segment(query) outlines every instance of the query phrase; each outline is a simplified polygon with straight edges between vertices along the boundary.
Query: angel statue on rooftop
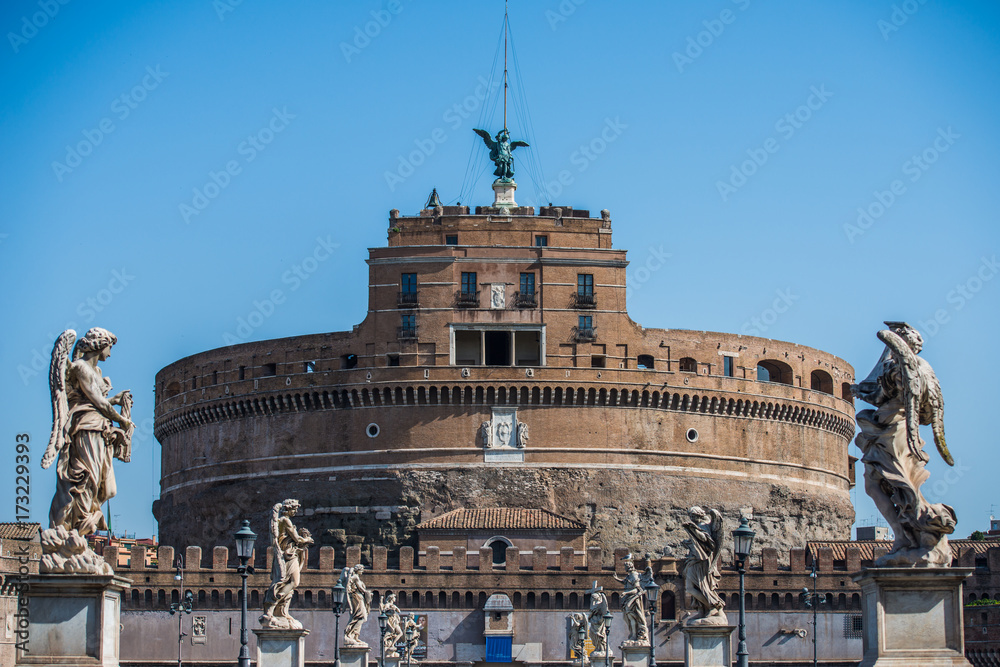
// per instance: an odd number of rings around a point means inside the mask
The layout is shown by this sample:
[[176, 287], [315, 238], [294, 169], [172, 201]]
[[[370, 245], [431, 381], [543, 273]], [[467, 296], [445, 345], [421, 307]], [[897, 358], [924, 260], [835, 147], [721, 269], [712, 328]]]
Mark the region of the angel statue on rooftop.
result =
[[103, 328], [94, 327], [77, 341], [75, 330], [66, 330], [55, 341], [50, 364], [50, 387], [53, 416], [52, 433], [40, 465], [46, 470], [55, 461], [57, 468], [57, 483], [49, 514], [49, 530], [43, 531], [41, 537], [43, 552], [41, 571], [51, 573], [87, 573], [110, 574], [110, 567], [87, 546], [86, 535], [109, 528], [100, 506], [116, 495], [113, 458], [129, 463], [131, 456], [131, 441], [134, 425], [130, 418], [133, 401], [131, 393], [126, 390], [109, 397], [112, 382], [103, 375], [98, 363], [107, 360], [118, 338]]
[[509, 132], [506, 127], [496, 134], [495, 140], [491, 138], [488, 131], [480, 129], [473, 129], [480, 136], [490, 151], [489, 158], [496, 166], [494, 173], [501, 182], [509, 182], [513, 180], [514, 171], [512, 153], [517, 147], [529, 147], [529, 144], [523, 141], [511, 141]]
[[274, 549], [272, 564], [272, 582], [265, 594], [264, 603], [264, 613], [258, 619], [264, 629], [302, 629], [301, 623], [290, 615], [288, 609], [295, 590], [299, 586], [301, 572], [306, 566], [308, 559], [308, 546], [313, 543], [310, 532], [304, 528], [298, 532], [290, 519], [300, 510], [300, 502], [295, 499], [288, 499], [272, 507], [270, 526], [271, 545]]
[[957, 519], [953, 508], [943, 503], [929, 504], [919, 489], [929, 476], [925, 467], [929, 459], [918, 430], [921, 424], [931, 424], [935, 445], [947, 465], [955, 465], [946, 443], [943, 424], [943, 397], [937, 377], [928, 362], [918, 356], [923, 344], [922, 336], [906, 322], [885, 322], [888, 328], [876, 333], [886, 347], [871, 373], [861, 382], [850, 386], [851, 394], [877, 408], [858, 411], [856, 419], [861, 431], [855, 441], [863, 453], [865, 488], [893, 530], [895, 539], [890, 552], [875, 561], [875, 567], [942, 567], [950, 565], [952, 556], [946, 535], [954, 532]]

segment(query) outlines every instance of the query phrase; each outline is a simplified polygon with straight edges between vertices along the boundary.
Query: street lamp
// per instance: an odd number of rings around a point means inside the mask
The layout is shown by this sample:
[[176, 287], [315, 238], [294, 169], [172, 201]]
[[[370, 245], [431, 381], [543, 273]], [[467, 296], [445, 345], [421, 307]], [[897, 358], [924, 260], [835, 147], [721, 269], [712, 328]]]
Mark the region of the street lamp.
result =
[[820, 604], [826, 603], [826, 598], [816, 592], [817, 578], [816, 559], [814, 558], [812, 562], [812, 568], [810, 576], [812, 577], [813, 589], [811, 593], [807, 588], [803, 588], [800, 596], [805, 605], [813, 609], [813, 618], [812, 622], [813, 626], [813, 666], [818, 665], [817, 632], [817, 609]]
[[649, 655], [649, 667], [655, 667], [654, 643], [653, 639], [654, 629], [654, 622], [657, 599], [659, 591], [659, 587], [651, 577], [644, 587], [648, 603], [650, 616], [649, 639], [650, 644]]
[[378, 622], [380, 634], [380, 663], [381, 667], [385, 667], [385, 637], [387, 630], [387, 625], [388, 617], [383, 610], [378, 617]]
[[736, 667], [748, 667], [748, 654], [746, 642], [745, 603], [745, 569], [746, 561], [750, 554], [755, 533], [750, 527], [747, 517], [741, 517], [741, 524], [732, 534], [734, 541], [734, 553], [739, 574], [740, 589], [739, 594], [739, 640]]
[[581, 667], [586, 667], [587, 654], [586, 651], [586, 644], [587, 630], [586, 623], [585, 621], [579, 625], [577, 632], [578, 645], [580, 646], [580, 655]]
[[234, 534], [237, 553], [240, 564], [236, 571], [242, 576], [241, 625], [240, 641], [241, 645], [238, 661], [238, 667], [250, 667], [250, 660], [248, 646], [247, 611], [247, 578], [255, 569], [247, 564], [253, 552], [256, 535], [250, 528], [249, 520], [243, 520], [241, 529]]
[[189, 590], [184, 592], [183, 581], [183, 559], [178, 555], [176, 562], [176, 571], [174, 579], [178, 584], [180, 588], [178, 602], [171, 603], [169, 613], [172, 615], [179, 613], [178, 620], [178, 657], [177, 661], [178, 667], [182, 667], [182, 659], [181, 655], [183, 638], [188, 635], [182, 631], [182, 625], [183, 613], [191, 614], [193, 607], [193, 593]]
[[611, 629], [613, 618], [612, 614], [609, 609], [603, 616], [605, 624], [606, 639], [605, 652], [605, 667], [613, 667], [613, 661], [611, 645]]
[[417, 632], [416, 625], [416, 614], [411, 614], [410, 622], [406, 624], [405, 634], [407, 643], [406, 648], [406, 667], [410, 667], [413, 648], [412, 644]]
[[333, 611], [335, 615], [335, 642], [334, 667], [341, 667], [339, 653], [339, 617], [343, 611], [346, 595], [346, 588], [339, 582], [334, 586], [332, 591]]

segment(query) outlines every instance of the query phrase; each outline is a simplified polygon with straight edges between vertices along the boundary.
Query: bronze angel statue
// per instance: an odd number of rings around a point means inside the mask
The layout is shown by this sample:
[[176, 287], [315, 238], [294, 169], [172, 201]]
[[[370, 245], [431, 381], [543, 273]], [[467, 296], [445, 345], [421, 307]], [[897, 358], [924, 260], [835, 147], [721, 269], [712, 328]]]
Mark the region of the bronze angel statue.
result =
[[495, 140], [491, 138], [487, 131], [480, 129], [473, 129], [480, 136], [490, 151], [489, 158], [496, 166], [494, 174], [500, 180], [506, 182], [512, 181], [514, 173], [512, 151], [519, 147], [529, 147], [529, 144], [523, 141], [517, 141], [511, 142], [509, 131], [505, 128], [497, 133]]
[[262, 627], [270, 629], [302, 629], [301, 623], [290, 615], [288, 609], [295, 591], [300, 582], [301, 571], [306, 567], [308, 556], [308, 546], [314, 543], [310, 533], [305, 527], [299, 532], [290, 519], [298, 513], [301, 504], [295, 499], [288, 499], [273, 506], [270, 524], [271, 545], [275, 548], [272, 563], [272, 583], [265, 595], [263, 606], [265, 611], [258, 619]]
[[692, 597], [698, 610], [696, 614], [686, 621], [686, 625], [726, 625], [727, 618], [723, 610], [724, 604], [717, 592], [721, 576], [719, 565], [722, 548], [722, 533], [723, 523], [721, 513], [714, 509], [705, 510], [695, 505], [688, 512], [690, 520], [685, 521], [681, 524], [690, 537], [683, 542], [688, 548], [688, 554], [683, 565], [683, 574], [688, 592]]
[[862, 460], [865, 466], [865, 488], [894, 532], [894, 543], [889, 553], [876, 561], [875, 566], [949, 566], [953, 557], [946, 536], [954, 531], [957, 520], [954, 510], [944, 503], [930, 504], [919, 489], [929, 476], [925, 468], [930, 457], [923, 451], [924, 443], [919, 434], [919, 425], [931, 425], [936, 447], [947, 465], [955, 465], [945, 440], [943, 421], [943, 397], [939, 383], [931, 366], [919, 355], [924, 341], [918, 331], [904, 322], [885, 322], [888, 328], [878, 332], [877, 336], [886, 346], [874, 369], [862, 382], [850, 386], [854, 396], [877, 407], [859, 411], [856, 418], [861, 431], [856, 438], [856, 443], [863, 453]]

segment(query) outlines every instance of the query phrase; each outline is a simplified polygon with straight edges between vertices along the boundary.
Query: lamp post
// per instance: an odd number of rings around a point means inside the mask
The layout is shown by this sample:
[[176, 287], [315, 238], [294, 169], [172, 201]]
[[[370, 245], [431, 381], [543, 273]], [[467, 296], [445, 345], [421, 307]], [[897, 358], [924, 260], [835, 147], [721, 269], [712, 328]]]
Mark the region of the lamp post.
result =
[[180, 586], [178, 602], [171, 603], [169, 611], [170, 615], [179, 614], [178, 619], [178, 656], [177, 661], [178, 667], [182, 667], [182, 656], [181, 656], [183, 637], [188, 635], [182, 631], [182, 625], [183, 613], [191, 614], [193, 607], [193, 593], [189, 590], [184, 592], [183, 579], [183, 559], [178, 555], [176, 562], [176, 571], [174, 579]]
[[334, 586], [332, 591], [333, 611], [335, 615], [335, 640], [334, 667], [341, 667], [339, 652], [339, 618], [343, 610], [346, 597], [346, 590], [344, 586], [339, 582]]
[[812, 622], [813, 628], [813, 666], [818, 665], [817, 630], [817, 614], [818, 606], [826, 602], [825, 598], [816, 592], [817, 580], [817, 576], [816, 559], [814, 558], [812, 564], [811, 574], [813, 586], [813, 591], [810, 593], [809, 589], [804, 587], [800, 595], [802, 600], [806, 606], [812, 608], [813, 614], [813, 618]]
[[736, 667], [748, 667], [748, 654], [746, 642], [745, 603], [745, 565], [750, 554], [755, 533], [750, 527], [747, 517], [741, 517], [741, 524], [732, 534], [734, 541], [734, 553], [739, 574], [739, 641], [737, 655]]
[[250, 667], [250, 660], [248, 646], [247, 611], [247, 576], [255, 571], [252, 566], [247, 565], [253, 551], [256, 534], [252, 531], [248, 520], [243, 520], [241, 529], [234, 534], [235, 543], [240, 564], [237, 570], [242, 578], [241, 623], [241, 631], [240, 638], [241, 646], [238, 658], [238, 667]]
[[654, 642], [653, 636], [654, 634], [654, 622], [656, 606], [659, 591], [659, 587], [651, 577], [644, 587], [648, 603], [650, 616], [649, 635], [649, 641], [650, 645], [649, 654], [649, 667], [655, 667]]
[[387, 630], [387, 625], [388, 617], [383, 610], [378, 617], [378, 622], [380, 634], [380, 663], [381, 667], [385, 667], [385, 637]]
[[578, 645], [580, 646], [580, 663], [581, 667], [586, 667], [587, 661], [586, 645], [587, 629], [586, 622], [579, 624], [577, 632]]
[[406, 646], [406, 667], [410, 667], [412, 654], [413, 650], [412, 645], [415, 636], [417, 632], [416, 625], [416, 618], [415, 614], [411, 614], [411, 622], [407, 623], [405, 633], [407, 643]]
[[609, 609], [603, 616], [605, 624], [606, 639], [605, 652], [605, 667], [613, 667], [613, 661], [611, 645], [611, 629], [613, 618], [612, 614]]

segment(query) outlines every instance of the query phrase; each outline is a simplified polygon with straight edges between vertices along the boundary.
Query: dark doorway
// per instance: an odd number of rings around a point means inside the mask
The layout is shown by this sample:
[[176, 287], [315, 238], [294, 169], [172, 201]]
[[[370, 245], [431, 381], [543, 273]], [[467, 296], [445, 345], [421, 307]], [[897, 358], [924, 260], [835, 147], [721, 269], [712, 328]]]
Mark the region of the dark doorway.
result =
[[511, 335], [509, 331], [484, 331], [485, 339], [485, 350], [486, 356], [485, 365], [490, 366], [507, 366], [511, 365]]

